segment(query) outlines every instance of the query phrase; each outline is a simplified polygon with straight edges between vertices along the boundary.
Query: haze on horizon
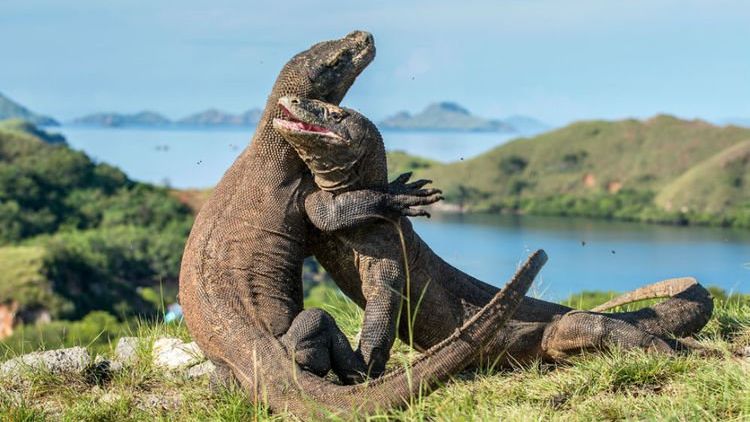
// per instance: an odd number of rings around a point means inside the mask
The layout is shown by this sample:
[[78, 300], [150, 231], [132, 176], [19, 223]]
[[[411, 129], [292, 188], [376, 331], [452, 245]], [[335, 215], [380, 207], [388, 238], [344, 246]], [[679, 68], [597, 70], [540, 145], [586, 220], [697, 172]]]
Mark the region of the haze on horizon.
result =
[[99, 111], [133, 112], [145, 109], [154, 110], [173, 118], [211, 107], [237, 112], [262, 105], [278, 70], [290, 56], [317, 41], [339, 37], [356, 28], [374, 33], [378, 50], [375, 62], [367, 69], [344, 102], [378, 120], [399, 110], [417, 111], [433, 101], [457, 101], [479, 116], [492, 117], [525, 114], [553, 124], [595, 118], [647, 117], [659, 113], [721, 121], [727, 118], [750, 118], [750, 3], [739, 0], [574, 1], [532, 0], [425, 1], [368, 3], [287, 1], [264, 4], [235, 0], [165, 2], [76, 0], [71, 2], [6, 0], [0, 3], [0, 91], [35, 111], [64, 120]]

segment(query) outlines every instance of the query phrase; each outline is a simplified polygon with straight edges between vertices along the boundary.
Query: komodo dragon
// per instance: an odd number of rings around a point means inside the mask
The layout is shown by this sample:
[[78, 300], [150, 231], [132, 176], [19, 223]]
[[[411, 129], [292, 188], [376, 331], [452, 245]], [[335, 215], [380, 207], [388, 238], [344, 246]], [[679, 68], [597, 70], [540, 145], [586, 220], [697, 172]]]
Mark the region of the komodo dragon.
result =
[[[536, 359], [561, 360], [575, 353], [616, 345], [625, 348], [648, 348], [670, 353], [683, 344], [668, 340], [669, 336], [687, 336], [700, 330], [711, 316], [713, 304], [709, 293], [692, 278], [680, 278], [656, 283], [614, 300], [596, 309], [603, 310], [629, 302], [652, 297], [670, 297], [667, 301], [633, 312], [607, 314], [574, 310], [568, 307], [527, 297], [505, 329], [498, 327], [497, 336], [484, 352], [483, 359], [504, 365]], [[317, 184], [324, 190], [336, 191], [350, 187], [383, 187], [387, 176], [382, 138], [374, 125], [358, 113], [329, 104], [295, 98], [281, 100], [287, 111], [286, 119], [277, 120], [276, 127], [296, 149], [313, 173]], [[320, 241], [312, 245], [316, 256], [345, 293], [366, 311], [359, 348], [367, 359], [385, 361], [395, 333], [382, 331], [394, 327], [398, 306], [394, 304], [402, 290], [400, 285], [378, 285], [372, 283], [371, 260], [365, 258], [375, 256], [390, 261], [401, 253], [400, 241], [387, 226], [369, 226], [322, 236]], [[404, 218], [401, 222], [410, 277], [406, 292], [411, 309], [410, 318], [400, 318], [399, 335], [405, 341], [413, 340], [417, 349], [427, 349], [448, 336], [497, 292], [496, 288], [473, 278], [451, 266], [434, 254], [413, 230], [409, 221]], [[300, 123], [326, 128], [338, 136], [328, 137], [296, 129]], [[379, 304], [387, 300], [391, 306], [372, 308], [373, 297]], [[420, 187], [427, 181], [418, 181], [412, 187]], [[381, 294], [389, 288], [392, 294]]]
[[[311, 170], [316, 184], [322, 190], [337, 195], [357, 189], [389, 190], [385, 151], [376, 127], [368, 120], [359, 114], [321, 101], [289, 96], [279, 99], [279, 106], [284, 114], [283, 118], [275, 118], [272, 125], [292, 146]], [[406, 277], [403, 255], [396, 224], [398, 218], [336, 231], [340, 239], [354, 250], [363, 290], [367, 294], [362, 333], [369, 337], [361, 342], [358, 351], [367, 365], [369, 376], [377, 377], [384, 371], [396, 334], [397, 323]], [[411, 215], [426, 215], [424, 210], [407, 208], [405, 212]], [[439, 195], [439, 189], [423, 190], [424, 195]], [[315, 226], [325, 230], [325, 222], [312, 221]], [[420, 189], [424, 184], [412, 184], [410, 189]], [[311, 126], [319, 129], [312, 132]]]
[[[401, 369], [366, 383], [352, 386], [337, 385], [298, 366], [293, 359], [303, 360], [312, 371], [338, 367], [345, 382], [356, 356], [331, 319], [320, 311], [302, 311], [301, 272], [309, 226], [307, 219], [322, 221], [331, 229], [351, 227], [381, 216], [401, 213], [410, 206], [430, 202], [419, 196], [368, 191], [354, 191], [335, 196], [316, 189], [304, 165], [286, 143], [272, 128], [272, 118], [280, 115], [276, 103], [281, 96], [292, 94], [338, 102], [374, 55], [373, 37], [363, 32], [354, 32], [342, 39], [318, 44], [294, 57], [282, 70], [274, 86], [254, 139], [226, 173], [197, 217], [186, 245], [180, 272], [180, 298], [188, 328], [197, 343], [224, 377], [235, 377], [255, 401], [265, 401], [273, 411], [287, 410], [303, 419], [356, 410], [366, 413], [407, 403], [415, 394], [432, 390], [470, 362], [515, 310], [546, 259], [543, 250], [533, 254], [505, 288], [463, 326], [415, 361], [409, 370]], [[296, 338], [284, 339], [295, 331], [319, 340], [307, 354], [285, 348], [285, 342], [298, 343]], [[314, 362], [322, 355], [334, 362]], [[320, 354], [319, 347], [333, 349]]]

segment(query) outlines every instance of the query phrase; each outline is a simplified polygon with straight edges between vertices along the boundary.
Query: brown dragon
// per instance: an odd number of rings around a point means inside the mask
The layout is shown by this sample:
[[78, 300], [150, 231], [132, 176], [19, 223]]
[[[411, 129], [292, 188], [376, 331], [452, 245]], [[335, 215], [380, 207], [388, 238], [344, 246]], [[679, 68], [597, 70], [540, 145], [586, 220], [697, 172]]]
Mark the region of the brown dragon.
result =
[[541, 250], [531, 256], [506, 286], [463, 325], [415, 360], [410, 367], [396, 370], [359, 385], [338, 385], [320, 376], [332, 367], [343, 382], [354, 382], [361, 367], [355, 354], [329, 315], [319, 310], [302, 311], [301, 264], [307, 253], [308, 241], [317, 235], [309, 221], [317, 222], [327, 230], [346, 230], [382, 218], [409, 214], [411, 206], [434, 202], [436, 196], [419, 194], [419, 187], [394, 193], [375, 190], [354, 190], [335, 195], [317, 188], [297, 154], [272, 127], [273, 117], [282, 117], [277, 102], [283, 95], [296, 95], [338, 103], [353, 82], [374, 56], [374, 42], [368, 33], [356, 31], [339, 40], [320, 43], [295, 56], [283, 68], [274, 85], [253, 141], [230, 167], [197, 217], [185, 248], [180, 275], [180, 299], [190, 334], [224, 377], [234, 377], [256, 402], [266, 402], [273, 412], [286, 410], [302, 418], [317, 418], [354, 410], [365, 413], [405, 404], [417, 394], [429, 392], [472, 361], [478, 352], [516, 309], [547, 257]]
[[[439, 199], [440, 190], [421, 190], [426, 181], [405, 185], [402, 177], [392, 184], [388, 185], [385, 149], [375, 125], [358, 113], [321, 101], [289, 96], [278, 100], [285, 117], [274, 119], [274, 128], [289, 142], [312, 172], [316, 185], [322, 190], [337, 195], [357, 189], [367, 189], [410, 192], [416, 190]], [[354, 251], [354, 259], [358, 268], [363, 292], [367, 295], [360, 347], [357, 351], [367, 363], [370, 376], [379, 376], [384, 371], [395, 336], [406, 278], [405, 260], [400, 242], [396, 218], [366, 224], [349, 229], [335, 231], [335, 236]], [[410, 215], [427, 215], [425, 210], [408, 208], [403, 210]], [[327, 233], [325, 223], [313, 220], [314, 224]]]
[[[389, 224], [369, 225], [322, 236], [323, 242], [312, 244], [316, 255], [345, 293], [366, 310], [359, 349], [371, 353], [364, 356], [371, 366], [385, 360], [394, 336], [403, 284], [379, 285], [371, 282], [384, 266], [403, 272], [398, 260], [404, 258], [410, 275], [405, 294], [409, 317], [400, 319], [399, 334], [403, 340], [413, 340], [417, 348], [424, 350], [447, 337], [496, 294], [497, 289], [459, 271], [434, 254], [412, 229], [408, 219], [402, 218], [400, 223], [404, 244]], [[494, 363], [507, 364], [535, 359], [560, 360], [585, 350], [598, 350], [615, 345], [624, 348], [647, 348], [669, 353], [685, 345], [670, 338], [691, 335], [700, 330], [711, 316], [713, 303], [709, 293], [692, 278], [678, 278], [655, 283], [615, 299], [588, 312], [528, 297], [505, 328], [497, 327], [497, 336], [484, 351], [484, 359]], [[286, 98], [282, 101], [289, 121], [277, 119], [276, 129], [285, 136], [311, 170], [318, 187], [335, 193], [356, 187], [384, 188], [386, 181], [385, 154], [382, 139], [375, 125], [355, 111], [320, 102], [296, 98]], [[606, 314], [599, 312], [631, 302], [658, 297], [670, 298], [664, 302], [632, 312]], [[298, 129], [304, 124], [325, 128], [330, 137]], [[385, 300], [389, 301], [389, 307], [372, 306]], [[409, 186], [420, 187], [429, 181], [418, 181]]]

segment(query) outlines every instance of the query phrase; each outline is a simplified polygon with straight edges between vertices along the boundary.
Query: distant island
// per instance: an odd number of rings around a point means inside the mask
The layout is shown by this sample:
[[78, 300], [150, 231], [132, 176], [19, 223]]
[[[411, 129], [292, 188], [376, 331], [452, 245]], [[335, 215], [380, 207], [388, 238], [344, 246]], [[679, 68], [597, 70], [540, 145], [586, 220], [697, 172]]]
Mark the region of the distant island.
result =
[[240, 114], [234, 114], [215, 109], [208, 109], [173, 121], [161, 114], [151, 111], [144, 111], [132, 114], [114, 113], [96, 113], [73, 119], [70, 123], [74, 125], [109, 127], [167, 127], [171, 126], [182, 127], [201, 127], [254, 126], [260, 121], [261, 109], [254, 108]]
[[181, 119], [176, 124], [194, 126], [255, 126], [260, 120], [262, 110], [255, 108], [240, 114], [236, 115], [215, 109], [209, 109], [202, 112], [196, 113]]
[[[467, 109], [453, 102], [438, 102], [430, 105], [422, 111], [413, 115], [406, 111], [400, 112], [380, 122], [379, 127], [388, 130], [420, 130], [443, 131], [488, 132], [513, 133], [528, 136], [543, 132], [549, 129], [547, 125], [534, 118], [525, 116], [511, 116], [504, 119], [490, 119], [472, 115]], [[263, 110], [255, 108], [239, 114], [235, 114], [211, 108], [173, 121], [157, 112], [145, 111], [133, 114], [113, 113], [96, 113], [74, 119], [70, 123], [76, 125], [107, 127], [220, 127], [242, 127], [255, 126], [259, 121]]]
[[524, 116], [514, 116], [504, 120], [484, 118], [473, 115], [465, 108], [455, 102], [439, 102], [428, 105], [423, 111], [413, 115], [406, 111], [402, 111], [381, 121], [379, 125], [382, 129], [401, 130], [425, 130], [448, 131], [491, 132], [498, 132], [528, 134], [534, 134], [549, 129], [546, 125], [533, 118]]
[[47, 116], [35, 113], [0, 93], [0, 120], [13, 119], [21, 119], [39, 126], [59, 126], [58, 122], [52, 118]]
[[106, 113], [97, 113], [84, 116], [73, 120], [71, 124], [82, 125], [111, 127], [134, 126], [166, 126], [172, 124], [171, 120], [158, 113], [150, 111], [144, 111], [134, 114]]

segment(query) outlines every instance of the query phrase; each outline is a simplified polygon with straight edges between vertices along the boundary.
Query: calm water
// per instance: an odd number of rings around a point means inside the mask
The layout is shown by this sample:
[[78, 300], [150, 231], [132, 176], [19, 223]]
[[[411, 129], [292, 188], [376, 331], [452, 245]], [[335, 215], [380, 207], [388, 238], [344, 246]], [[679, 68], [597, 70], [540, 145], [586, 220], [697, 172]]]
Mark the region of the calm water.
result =
[[[459, 268], [490, 283], [501, 285], [510, 277], [519, 263], [535, 248], [544, 248], [551, 257], [534, 287], [536, 295], [553, 300], [584, 290], [609, 290], [622, 291], [665, 278], [691, 275], [708, 285], [718, 285], [729, 291], [750, 292], [750, 232], [707, 228], [687, 228], [575, 219], [493, 216], [436, 215], [431, 220], [415, 219], [415, 227], [436, 252]], [[102, 129], [63, 127], [62, 131], [72, 147], [83, 150], [98, 160], [119, 166], [134, 179], [180, 187], [208, 187], [216, 183], [226, 169], [249, 141], [253, 131], [245, 129], [204, 130]], [[384, 132], [388, 149], [398, 149], [443, 161], [451, 161], [476, 155], [508, 140], [510, 136], [493, 134], [429, 133]]]
[[[66, 126], [60, 129], [72, 147], [85, 151], [97, 160], [118, 166], [134, 179], [184, 188], [203, 188], [215, 185], [236, 157], [249, 142], [254, 132], [254, 128], [192, 130], [188, 129], [139, 129], [135, 128], [119, 129]], [[490, 133], [446, 133], [385, 131], [383, 135], [388, 150], [401, 150], [414, 154], [446, 162], [472, 157], [512, 139], [513, 135]]]
[[750, 231], [697, 227], [690, 228], [567, 218], [498, 216], [494, 215], [436, 215], [430, 220], [414, 220], [416, 230], [435, 251], [450, 263], [487, 282], [502, 286], [531, 251], [541, 247], [549, 254], [549, 260], [533, 288], [533, 294], [549, 299], [562, 299], [573, 293], [585, 290], [602, 290], [625, 291], [647, 283], [678, 276], [693, 276], [706, 285], [717, 285], [729, 291], [750, 293]]

